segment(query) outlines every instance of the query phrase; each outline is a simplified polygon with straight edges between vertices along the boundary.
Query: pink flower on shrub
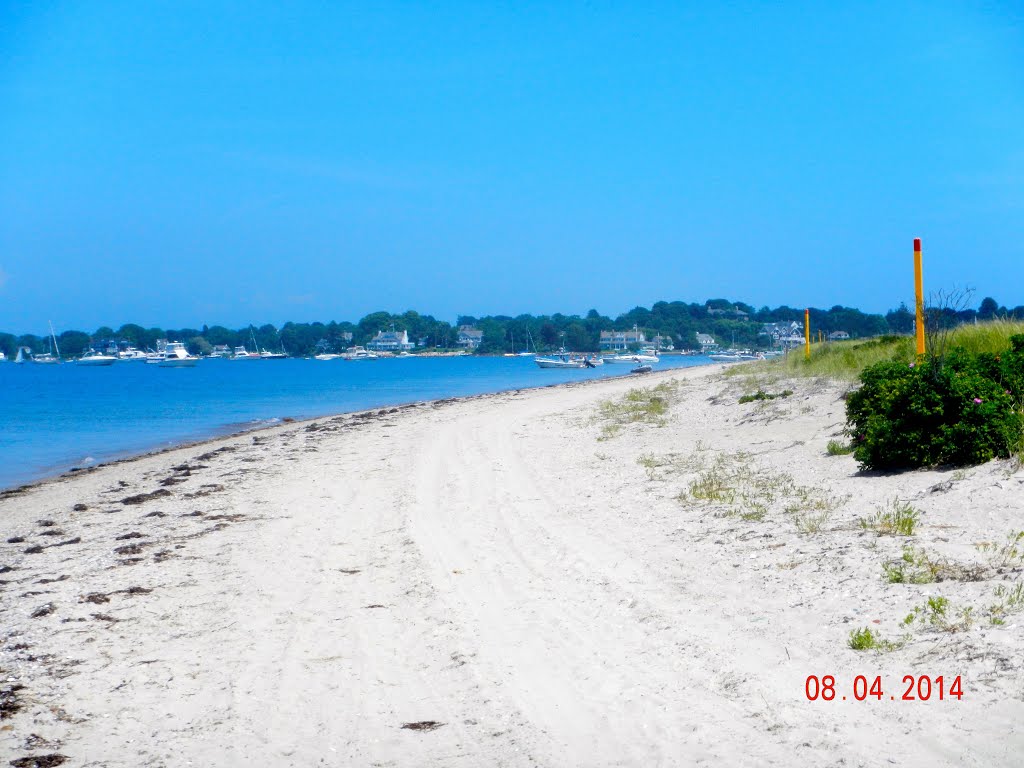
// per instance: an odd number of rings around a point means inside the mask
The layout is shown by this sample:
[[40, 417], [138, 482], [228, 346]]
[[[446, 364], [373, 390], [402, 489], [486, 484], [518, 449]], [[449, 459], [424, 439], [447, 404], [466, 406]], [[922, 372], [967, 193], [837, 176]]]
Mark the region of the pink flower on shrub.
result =
[[915, 363], [914, 362], [910, 362], [912, 363], [909, 363], [909, 367], [911, 368], [915, 367]]
[[974, 403], [979, 404], [983, 402], [982, 399], [978, 398], [974, 398]]

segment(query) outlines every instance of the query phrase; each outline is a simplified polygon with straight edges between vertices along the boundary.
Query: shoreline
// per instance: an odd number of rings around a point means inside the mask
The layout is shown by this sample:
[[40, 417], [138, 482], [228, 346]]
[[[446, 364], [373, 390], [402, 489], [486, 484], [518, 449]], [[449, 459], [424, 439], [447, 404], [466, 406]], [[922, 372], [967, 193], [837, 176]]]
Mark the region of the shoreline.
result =
[[[318, 416], [295, 417], [285, 416], [262, 420], [266, 422], [247, 428], [234, 429], [230, 424], [215, 428], [214, 432], [205, 436], [173, 443], [160, 448], [131, 451], [85, 466], [73, 466], [67, 469], [43, 470], [43, 474], [26, 482], [8, 486], [0, 486], [0, 502], [9, 497], [19, 495], [41, 485], [91, 473], [103, 467], [120, 465], [137, 460], [165, 454], [176, 450], [200, 446], [222, 440], [293, 424], [302, 424], [319, 419], [326, 419], [342, 416], [383, 411], [392, 408], [404, 409], [415, 405], [468, 400], [514, 392], [520, 392], [562, 387], [571, 387], [632, 377], [643, 379], [641, 375], [626, 373], [607, 377], [575, 381], [568, 381], [491, 391], [478, 394], [402, 402], [349, 411], [332, 412]], [[659, 374], [723, 365], [711, 362], [703, 365], [690, 366], [651, 372]]]
[[[13, 757], [63, 755], [74, 765], [273, 765], [518, 766], [826, 763], [1008, 766], [1016, 763], [1024, 706], [1022, 613], [1008, 613], [1002, 626], [985, 621], [997, 589], [1023, 582], [1020, 570], [994, 568], [976, 542], [1000, 542], [1023, 518], [1024, 469], [1003, 460], [951, 473], [926, 469], [889, 477], [861, 474], [851, 456], [829, 456], [825, 448], [843, 426], [843, 385], [720, 375], [725, 366], [705, 366], [431, 401], [293, 422], [139, 457], [42, 484], [0, 501], [0, 626], [0, 701], [6, 710], [0, 748]], [[971, 579], [894, 583], [883, 576], [908, 545], [941, 563], [970, 569]], [[861, 525], [896, 497], [921, 511], [913, 537], [884, 536]], [[953, 631], [903, 619], [928, 597], [949, 599], [951, 620], [965, 606], [975, 610], [973, 626]], [[962, 679], [963, 700], [900, 701], [907, 675]], [[655, 386], [668, 409], [634, 418], [626, 394]], [[865, 627], [894, 642], [892, 650], [857, 652], [848, 647], [851, 631]], [[804, 686], [810, 676], [835, 676], [836, 701], [808, 701]], [[881, 680], [886, 700], [854, 700], [855, 676]], [[786, 385], [791, 397], [739, 404], [741, 393]]]

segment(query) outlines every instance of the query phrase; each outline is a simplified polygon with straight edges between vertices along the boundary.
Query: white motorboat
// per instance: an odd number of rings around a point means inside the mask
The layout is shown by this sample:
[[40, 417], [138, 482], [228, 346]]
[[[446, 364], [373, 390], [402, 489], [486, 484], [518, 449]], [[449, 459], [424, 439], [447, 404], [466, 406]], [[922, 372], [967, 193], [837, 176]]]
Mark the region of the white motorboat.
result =
[[5, 353], [1, 349], [0, 352], [0, 362], [5, 362], [7, 361], [7, 357]]
[[191, 367], [195, 366], [199, 358], [194, 356], [190, 356], [183, 342], [167, 342], [163, 350], [148, 358], [146, 363], [152, 363], [162, 367]]
[[320, 353], [322, 354], [315, 355], [314, 359], [322, 361], [328, 361], [332, 360], [341, 359], [342, 355], [334, 353]]
[[600, 358], [593, 356], [589, 358], [582, 355], [576, 355], [566, 352], [563, 347], [556, 356], [548, 357], [536, 357], [534, 361], [541, 368], [573, 368], [577, 369], [588, 368], [593, 368], [604, 363]]
[[574, 359], [564, 356], [565, 357], [553, 358], [549, 357], [547, 358], [538, 357], [533, 361], [541, 368], [565, 368], [580, 369], [586, 367], [582, 359]]
[[345, 354], [342, 355], [343, 359], [350, 361], [361, 360], [378, 359], [378, 355], [365, 349], [363, 346], [354, 346], [347, 349]]
[[605, 363], [612, 364], [630, 364], [632, 365], [655, 364], [661, 361], [657, 355], [637, 353], [629, 354], [605, 356], [603, 359]]
[[109, 366], [117, 362], [117, 357], [111, 355], [107, 355], [90, 348], [83, 353], [81, 357], [76, 360], [76, 365], [96, 367], [101, 366]]
[[236, 360], [258, 360], [262, 358], [259, 353], [249, 353], [244, 345], [235, 346], [231, 359]]
[[747, 350], [741, 350], [729, 349], [719, 353], [708, 355], [709, 359], [718, 362], [728, 363], [745, 362], [764, 359], [763, 355], [759, 353], [754, 353]]
[[117, 358], [119, 361], [126, 362], [145, 362], [147, 359], [147, 353], [132, 346], [129, 346], [118, 353]]

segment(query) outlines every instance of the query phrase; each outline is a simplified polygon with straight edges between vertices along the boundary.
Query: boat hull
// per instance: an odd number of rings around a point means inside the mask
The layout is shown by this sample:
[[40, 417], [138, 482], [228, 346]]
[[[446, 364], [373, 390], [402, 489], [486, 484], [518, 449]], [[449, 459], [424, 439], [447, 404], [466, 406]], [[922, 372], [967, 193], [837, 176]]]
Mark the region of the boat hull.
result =
[[635, 366], [642, 364], [652, 364], [660, 362], [659, 358], [648, 355], [638, 355], [628, 356], [612, 356], [603, 358], [604, 362], [608, 364], [627, 364]]
[[585, 364], [581, 361], [567, 361], [544, 359], [535, 359], [535, 363], [541, 368], [552, 368], [575, 369], [580, 369], [585, 367]]

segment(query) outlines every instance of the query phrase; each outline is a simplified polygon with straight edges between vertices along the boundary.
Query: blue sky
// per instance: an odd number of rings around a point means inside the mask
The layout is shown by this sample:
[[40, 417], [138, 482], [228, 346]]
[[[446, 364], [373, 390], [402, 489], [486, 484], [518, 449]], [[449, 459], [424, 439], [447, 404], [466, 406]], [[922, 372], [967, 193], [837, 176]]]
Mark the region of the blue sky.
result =
[[1018, 3], [526, 3], [276, 3], [176, 2], [0, 3], [0, 329], [20, 331], [133, 323], [166, 327], [357, 318], [370, 311], [417, 309], [449, 320], [460, 314], [622, 311], [661, 299], [695, 301], [724, 296], [758, 305], [851, 305], [880, 312], [912, 298], [911, 242], [924, 237], [927, 289], [970, 286], [1011, 306], [1024, 302], [1024, 12]]

